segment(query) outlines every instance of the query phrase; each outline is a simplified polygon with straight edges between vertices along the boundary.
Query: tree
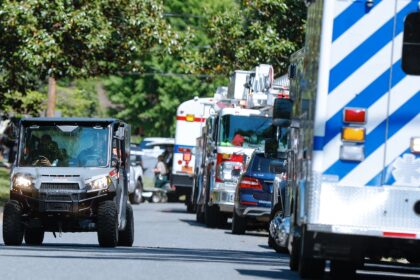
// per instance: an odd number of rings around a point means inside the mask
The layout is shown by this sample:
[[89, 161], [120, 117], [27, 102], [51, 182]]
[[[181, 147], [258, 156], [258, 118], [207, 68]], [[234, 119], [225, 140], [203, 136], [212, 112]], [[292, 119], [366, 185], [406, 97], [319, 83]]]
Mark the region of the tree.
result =
[[236, 9], [230, 9], [221, 14], [219, 13], [212, 15], [207, 25], [208, 35], [211, 40], [209, 49], [191, 55], [198, 57], [192, 65], [191, 71], [227, 75], [236, 69], [251, 69], [258, 64], [263, 63], [272, 64], [277, 72], [285, 72], [290, 55], [301, 47], [304, 41], [304, 20], [306, 16], [306, 8], [303, 1], [289, 0], [262, 0], [258, 1], [242, 0]]
[[114, 76], [105, 81], [104, 85], [110, 99], [116, 106], [110, 110], [109, 114], [128, 121], [132, 126], [132, 132], [153, 136], [173, 136], [175, 131], [175, 124], [176, 110], [179, 104], [196, 96], [203, 97], [213, 95], [218, 85], [223, 85], [227, 83], [227, 78], [220, 76], [213, 76], [197, 73], [191, 73], [189, 65], [193, 60], [192, 56], [186, 55], [196, 50], [208, 48], [209, 39], [206, 32], [207, 14], [234, 6], [234, 2], [230, 0], [214, 0], [210, 1], [192, 0], [166, 0], [164, 4], [164, 15], [169, 24], [179, 36], [179, 40], [183, 43], [182, 51], [162, 56], [159, 55], [160, 49], [155, 47], [148, 56], [144, 58], [144, 69], [143, 73], [120, 77]]
[[0, 49], [0, 98], [3, 99], [18, 92], [23, 95], [34, 89], [47, 79], [60, 79], [64, 77], [69, 79], [90, 77], [123, 71], [142, 71], [141, 57], [157, 44], [166, 48], [176, 49], [178, 42], [175, 35], [164, 21], [162, 6], [154, 0], [28, 0], [20, 1], [6, 0], [1, 3], [0, 14]]

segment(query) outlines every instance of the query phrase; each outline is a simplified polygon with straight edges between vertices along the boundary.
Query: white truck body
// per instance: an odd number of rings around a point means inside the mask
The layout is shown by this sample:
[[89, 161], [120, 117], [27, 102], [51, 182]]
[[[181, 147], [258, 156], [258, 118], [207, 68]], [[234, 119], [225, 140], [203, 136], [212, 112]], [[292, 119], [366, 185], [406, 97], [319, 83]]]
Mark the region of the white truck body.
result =
[[[419, 149], [416, 145], [420, 142], [420, 77], [411, 75], [404, 69], [410, 62], [405, 61], [403, 49], [416, 45], [405, 40], [420, 32], [418, 23], [409, 22], [419, 10], [419, 0], [348, 1], [344, 0], [317, 0], [309, 4], [303, 71], [292, 84], [291, 97], [295, 103], [290, 139], [289, 173], [293, 223], [292, 227], [294, 239], [302, 238], [300, 258], [306, 260], [310, 258], [359, 261], [371, 253], [389, 257], [396, 252], [408, 259], [418, 257], [420, 234], [420, 166]], [[296, 242], [291, 241], [292, 256], [295, 256]], [[414, 61], [419, 61], [417, 48], [417, 57]]]

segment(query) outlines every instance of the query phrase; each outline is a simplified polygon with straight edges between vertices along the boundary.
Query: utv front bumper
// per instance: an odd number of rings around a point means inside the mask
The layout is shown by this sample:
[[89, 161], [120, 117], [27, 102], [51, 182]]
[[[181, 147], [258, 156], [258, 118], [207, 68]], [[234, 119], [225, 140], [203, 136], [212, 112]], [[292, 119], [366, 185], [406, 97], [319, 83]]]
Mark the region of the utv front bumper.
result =
[[65, 213], [77, 215], [81, 215], [85, 214], [90, 215], [92, 210], [100, 202], [109, 199], [115, 195], [105, 190], [90, 192], [85, 190], [71, 191], [54, 191], [50, 190], [46, 191], [33, 190], [30, 192], [12, 191], [10, 195], [11, 199], [14, 200], [19, 201], [26, 211], [33, 214], [44, 214]]

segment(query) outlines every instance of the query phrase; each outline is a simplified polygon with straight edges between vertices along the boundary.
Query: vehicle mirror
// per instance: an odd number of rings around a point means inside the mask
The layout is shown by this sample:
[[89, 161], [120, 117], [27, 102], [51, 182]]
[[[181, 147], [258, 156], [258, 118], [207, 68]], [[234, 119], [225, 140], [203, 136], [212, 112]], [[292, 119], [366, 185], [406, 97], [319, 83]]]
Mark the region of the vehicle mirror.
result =
[[274, 103], [273, 110], [273, 125], [279, 127], [286, 127], [290, 126], [290, 123], [292, 111], [293, 102], [289, 99], [279, 98], [277, 98]]
[[269, 167], [270, 172], [273, 173], [277, 174], [287, 172], [286, 167], [283, 160], [272, 160]]
[[266, 139], [264, 149], [265, 154], [269, 157], [275, 157], [277, 153], [278, 148], [278, 144], [276, 140], [274, 139]]
[[294, 79], [296, 76], [296, 64], [290, 64], [288, 70], [288, 78], [290, 79]]
[[119, 126], [115, 134], [115, 137], [120, 140], [124, 140], [125, 138], [125, 134], [124, 136], [125, 130], [123, 126], [120, 127]]

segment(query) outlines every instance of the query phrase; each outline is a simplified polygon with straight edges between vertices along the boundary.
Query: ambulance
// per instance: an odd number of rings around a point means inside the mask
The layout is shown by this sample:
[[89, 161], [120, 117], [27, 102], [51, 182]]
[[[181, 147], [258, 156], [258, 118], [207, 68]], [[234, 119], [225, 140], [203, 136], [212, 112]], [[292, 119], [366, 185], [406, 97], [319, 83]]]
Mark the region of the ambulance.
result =
[[304, 56], [301, 67], [290, 67], [292, 80], [290, 94], [293, 105], [289, 133], [287, 198], [291, 225], [289, 243], [291, 270], [298, 270], [302, 278], [322, 278], [326, 261], [330, 261], [330, 275], [335, 279], [353, 278], [357, 269], [368, 260], [380, 260], [384, 258], [404, 258], [413, 263], [420, 263], [420, 76], [420, 14], [419, 0], [357, 0], [308, 0], [308, 15]]
[[185, 202], [187, 206], [187, 211], [192, 212], [191, 194], [192, 190], [194, 173], [196, 138], [200, 136], [207, 117], [210, 115], [210, 111], [215, 103], [216, 98], [201, 98], [195, 97], [194, 99], [183, 102], [177, 109], [176, 122], [176, 129], [174, 150], [171, 180], [171, 185], [175, 188], [177, 196], [184, 195], [186, 196]]

